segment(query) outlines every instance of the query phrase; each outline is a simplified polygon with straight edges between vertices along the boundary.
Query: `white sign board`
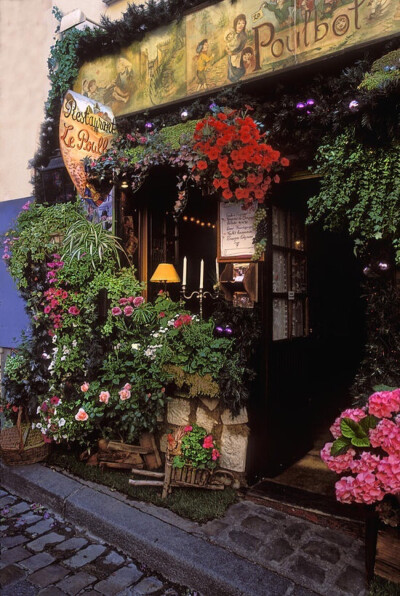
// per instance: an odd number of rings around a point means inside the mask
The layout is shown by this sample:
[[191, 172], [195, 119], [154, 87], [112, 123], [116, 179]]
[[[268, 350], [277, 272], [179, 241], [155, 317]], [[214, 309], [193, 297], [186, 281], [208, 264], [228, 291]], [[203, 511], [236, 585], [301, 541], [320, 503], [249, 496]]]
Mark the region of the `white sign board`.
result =
[[251, 257], [254, 253], [254, 248], [253, 239], [255, 234], [254, 223], [254, 218], [257, 207], [252, 205], [249, 209], [244, 210], [241, 204], [229, 203], [220, 203], [219, 214], [219, 257], [226, 260], [231, 259], [235, 259], [241, 257], [246, 258]]

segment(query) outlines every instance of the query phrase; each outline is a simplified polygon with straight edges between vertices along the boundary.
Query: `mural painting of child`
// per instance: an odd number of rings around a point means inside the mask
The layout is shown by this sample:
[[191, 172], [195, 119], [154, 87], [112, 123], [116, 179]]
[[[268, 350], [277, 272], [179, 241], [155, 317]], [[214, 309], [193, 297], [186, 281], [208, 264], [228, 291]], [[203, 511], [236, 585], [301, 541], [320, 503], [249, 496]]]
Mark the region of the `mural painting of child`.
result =
[[207, 87], [206, 70], [209, 62], [214, 58], [214, 54], [208, 56], [208, 52], [209, 46], [208, 39], [203, 39], [197, 46], [196, 50], [197, 58], [197, 76], [198, 84], [197, 91], [208, 88]]

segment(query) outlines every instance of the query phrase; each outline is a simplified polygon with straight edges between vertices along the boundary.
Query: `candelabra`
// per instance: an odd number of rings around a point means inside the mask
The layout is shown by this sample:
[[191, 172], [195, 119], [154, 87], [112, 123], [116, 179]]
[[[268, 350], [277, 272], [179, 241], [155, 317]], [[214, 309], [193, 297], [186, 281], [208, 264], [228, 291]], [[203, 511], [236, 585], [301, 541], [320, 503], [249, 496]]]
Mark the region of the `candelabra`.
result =
[[190, 295], [186, 295], [186, 285], [182, 285], [180, 292], [180, 297], [181, 305], [183, 305], [185, 300], [189, 300], [195, 296], [199, 301], [199, 311], [200, 319], [204, 318], [203, 317], [203, 299], [207, 297], [207, 296], [214, 300], [219, 297], [219, 289], [216, 289], [214, 292], [204, 291], [202, 287], [197, 290], [193, 291]]

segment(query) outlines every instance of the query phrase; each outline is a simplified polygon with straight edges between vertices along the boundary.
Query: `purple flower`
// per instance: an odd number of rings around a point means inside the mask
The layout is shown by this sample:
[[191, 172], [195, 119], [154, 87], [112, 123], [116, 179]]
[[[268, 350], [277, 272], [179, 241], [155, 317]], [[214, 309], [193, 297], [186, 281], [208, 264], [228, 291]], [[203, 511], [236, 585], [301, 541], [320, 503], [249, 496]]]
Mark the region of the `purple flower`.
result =
[[26, 211], [29, 210], [31, 203], [29, 200], [28, 202], [27, 202], [22, 206], [22, 210]]
[[46, 511], [43, 516], [44, 519], [48, 519], [50, 516], [50, 514]]

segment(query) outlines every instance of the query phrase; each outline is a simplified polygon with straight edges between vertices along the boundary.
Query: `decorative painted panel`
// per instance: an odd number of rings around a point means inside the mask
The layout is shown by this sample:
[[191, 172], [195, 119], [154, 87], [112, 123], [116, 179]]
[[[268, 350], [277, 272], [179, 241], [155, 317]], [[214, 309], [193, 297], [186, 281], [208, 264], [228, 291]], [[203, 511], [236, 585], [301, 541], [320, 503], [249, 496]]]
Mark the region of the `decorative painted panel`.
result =
[[182, 20], [148, 33], [141, 42], [135, 42], [123, 50], [120, 55], [103, 57], [82, 66], [74, 86], [74, 90], [111, 107], [115, 115], [131, 113], [177, 100], [258, 76], [296, 66], [371, 41], [396, 35], [400, 28], [400, 10], [398, 0], [276, 0], [239, 0], [234, 3], [224, 0], [220, 3], [190, 13]]

